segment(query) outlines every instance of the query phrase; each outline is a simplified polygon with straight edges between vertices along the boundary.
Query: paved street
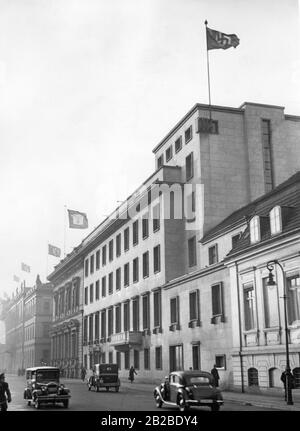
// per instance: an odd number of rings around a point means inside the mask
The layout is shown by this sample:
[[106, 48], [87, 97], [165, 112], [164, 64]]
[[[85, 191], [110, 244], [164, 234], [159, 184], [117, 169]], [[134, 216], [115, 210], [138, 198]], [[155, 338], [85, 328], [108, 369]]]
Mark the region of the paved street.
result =
[[[50, 406], [46, 407], [42, 406], [41, 410], [72, 411], [133, 411], [174, 412], [176, 409], [165, 408], [158, 410], [155, 405], [151, 387], [146, 387], [137, 383], [131, 385], [127, 382], [122, 383], [119, 394], [112, 390], [108, 392], [102, 390], [98, 393], [94, 391], [88, 391], [87, 386], [80, 381], [71, 381], [63, 382], [71, 391], [70, 408], [66, 410], [60, 404], [54, 407]], [[9, 411], [37, 411], [34, 407], [28, 406], [23, 398], [23, 393], [25, 385], [25, 377], [7, 376], [7, 380], [11, 389], [13, 402], [9, 405]], [[274, 411], [270, 409], [252, 406], [242, 405], [238, 403], [227, 401], [220, 411]], [[191, 409], [195, 412], [210, 411], [207, 407]]]

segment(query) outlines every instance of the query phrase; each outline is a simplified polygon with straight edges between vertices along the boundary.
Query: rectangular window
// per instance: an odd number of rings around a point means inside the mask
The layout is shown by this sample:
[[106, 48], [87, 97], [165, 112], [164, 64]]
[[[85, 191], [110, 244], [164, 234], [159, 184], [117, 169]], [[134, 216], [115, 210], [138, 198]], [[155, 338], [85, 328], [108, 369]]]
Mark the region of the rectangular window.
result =
[[142, 235], [143, 239], [146, 239], [149, 235], [149, 218], [148, 220], [149, 215], [147, 212], [142, 219]]
[[99, 270], [100, 266], [100, 251], [99, 249], [96, 253], [96, 270]]
[[179, 323], [179, 299], [178, 297], [174, 297], [170, 299], [170, 321], [171, 325], [174, 324]]
[[161, 324], [161, 295], [160, 291], [156, 291], [158, 292], [154, 292], [153, 300], [154, 302], [154, 326], [155, 328], [160, 326]]
[[121, 305], [117, 305], [115, 308], [115, 333], [120, 333], [121, 331]]
[[262, 133], [263, 155], [264, 174], [265, 182], [265, 191], [266, 193], [272, 190], [274, 185], [273, 176], [273, 167], [272, 154], [271, 131], [271, 124], [270, 120], [262, 119]]
[[85, 287], [85, 305], [89, 304], [88, 303], [88, 287]]
[[185, 132], [185, 143], [188, 143], [192, 138], [192, 126], [190, 126]]
[[85, 277], [88, 277], [89, 271], [89, 261], [87, 258], [85, 261]]
[[143, 330], [146, 330], [150, 328], [150, 310], [149, 295], [147, 294], [142, 297], [143, 315]]
[[99, 312], [96, 312], [95, 315], [95, 339], [98, 340], [99, 340]]
[[104, 309], [101, 313], [101, 338], [104, 339], [106, 338], [106, 312]]
[[153, 232], [155, 232], [159, 230], [160, 228], [160, 205], [158, 202], [153, 208]]
[[91, 255], [90, 258], [90, 273], [92, 274], [94, 271], [94, 255]]
[[108, 337], [110, 337], [113, 333], [113, 308], [109, 308], [108, 311]]
[[252, 284], [247, 284], [243, 286], [244, 311], [244, 320], [245, 330], [250, 330], [255, 328], [255, 299], [254, 288]]
[[160, 169], [163, 165], [164, 164], [163, 153], [157, 160], [157, 169]]
[[130, 350], [124, 352], [124, 367], [127, 371], [129, 368], [129, 351]]
[[136, 220], [133, 224], [133, 245], [137, 245], [138, 243], [138, 220]]
[[111, 262], [113, 259], [113, 239], [109, 241], [109, 261]]
[[133, 283], [138, 282], [139, 280], [139, 265], [138, 258], [135, 258], [133, 261]]
[[106, 295], [106, 276], [102, 277], [102, 297], [105, 297]]
[[211, 287], [212, 299], [212, 313], [213, 317], [215, 316], [219, 316], [223, 314], [222, 294], [222, 285], [223, 284], [220, 283], [216, 284]]
[[112, 364], [113, 362], [113, 353], [111, 350], [109, 353], [109, 364]]
[[94, 298], [94, 286], [92, 283], [90, 286], [90, 303], [92, 303]]
[[198, 345], [192, 345], [192, 354], [193, 370], [200, 370], [200, 346]]
[[124, 232], [124, 251], [128, 251], [129, 249], [129, 227], [125, 229]]
[[106, 246], [105, 244], [102, 248], [102, 266], [105, 266], [106, 264]]
[[121, 352], [117, 351], [116, 354], [116, 362], [119, 370], [120, 368], [121, 370]]
[[186, 217], [187, 221], [194, 221], [195, 217], [196, 210], [195, 203], [195, 193], [194, 191], [187, 196], [187, 200]]
[[169, 349], [170, 371], [170, 372], [179, 370], [183, 370], [183, 345], [177, 345], [175, 346], [170, 346]]
[[96, 282], [95, 289], [96, 293], [95, 291], [96, 298], [94, 299], [99, 300], [100, 296], [99, 281], [98, 279]]
[[139, 329], [139, 301], [138, 299], [134, 299], [132, 302], [132, 309], [133, 317], [132, 315], [133, 325], [133, 329], [134, 331], [138, 331]]
[[234, 248], [237, 244], [241, 236], [241, 233], [239, 233], [233, 236], [232, 237], [231, 239], [232, 243], [232, 248]]
[[129, 303], [130, 302], [126, 301], [123, 306], [123, 321], [124, 331], [128, 331], [130, 326], [130, 316], [129, 307]]
[[149, 348], [145, 348], [144, 351], [144, 368], [145, 370], [149, 370], [150, 368], [150, 350]]
[[116, 257], [119, 257], [121, 254], [121, 234], [118, 234], [116, 238]]
[[277, 286], [268, 286], [268, 277], [262, 279], [263, 291], [264, 305], [265, 327], [268, 328], [275, 327], [279, 326], [278, 303]]
[[217, 355], [216, 354], [215, 359], [216, 368], [225, 370], [226, 368], [226, 355]]
[[125, 287], [129, 286], [129, 263], [128, 263], [124, 265], [124, 287]]
[[92, 313], [89, 317], [89, 343], [92, 343], [93, 339], [93, 315]]
[[186, 181], [188, 181], [192, 178], [194, 174], [193, 169], [193, 153], [190, 153], [186, 158]]
[[288, 324], [293, 324], [293, 322], [300, 320], [300, 273], [296, 273], [293, 275], [288, 276], [286, 280], [287, 288], [287, 294], [288, 320]]
[[148, 251], [143, 254], [143, 278], [149, 277], [149, 253]]
[[153, 256], [154, 262], [153, 260], [154, 269], [154, 273], [160, 272], [161, 268], [160, 257], [160, 245], [154, 247], [153, 252]]
[[113, 272], [109, 273], [109, 290], [108, 292], [110, 296], [113, 292]]
[[104, 364], [106, 363], [106, 353], [104, 352], [102, 353], [101, 354], [101, 363]]
[[175, 142], [175, 153], [178, 153], [182, 148], [182, 137], [180, 136]]
[[135, 369], [139, 369], [140, 367], [139, 352], [138, 350], [134, 350], [134, 367]]
[[197, 263], [197, 259], [196, 240], [196, 235], [188, 240], [188, 249], [189, 263], [189, 267], [192, 267], [196, 265]]
[[173, 154], [173, 150], [172, 146], [171, 146], [167, 148], [166, 153], [166, 160], [167, 162], [172, 158]]
[[209, 265], [210, 265], [214, 264], [218, 262], [218, 245], [216, 244], [208, 248], [209, 261]]
[[116, 271], [116, 289], [117, 291], [121, 289], [121, 268], [118, 268]]
[[88, 338], [88, 317], [84, 317], [83, 324], [83, 343], [86, 344], [87, 344]]
[[158, 369], [162, 369], [162, 347], [160, 346], [155, 348], [155, 368]]
[[200, 315], [199, 298], [199, 290], [195, 290], [197, 291], [190, 292], [189, 297], [189, 320], [191, 321], [200, 319]]

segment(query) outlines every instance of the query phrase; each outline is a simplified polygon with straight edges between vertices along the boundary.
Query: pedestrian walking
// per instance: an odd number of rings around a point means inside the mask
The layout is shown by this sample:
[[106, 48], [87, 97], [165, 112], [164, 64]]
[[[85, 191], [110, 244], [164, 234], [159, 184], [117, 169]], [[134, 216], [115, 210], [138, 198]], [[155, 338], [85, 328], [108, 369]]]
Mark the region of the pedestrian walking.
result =
[[0, 375], [0, 411], [7, 411], [8, 405], [6, 404], [11, 402], [11, 394], [9, 388], [9, 386], [7, 382], [5, 382], [5, 374], [3, 373], [1, 374]]
[[294, 389], [295, 381], [295, 380], [294, 376], [290, 370], [285, 369], [285, 371], [283, 371], [280, 378], [283, 383], [284, 387], [285, 401], [287, 401], [287, 391], [288, 389], [287, 384], [288, 381], [289, 385], [289, 389]]
[[81, 378], [83, 382], [85, 381], [86, 371], [85, 367], [83, 366], [81, 370]]
[[132, 365], [129, 371], [129, 376], [128, 378], [131, 382], [132, 384], [134, 380], [134, 374], [138, 375], [137, 374], [137, 373], [133, 366]]
[[219, 385], [220, 376], [219, 375], [216, 364], [214, 364], [214, 366], [212, 370], [211, 369], [211, 374], [213, 375], [215, 383], [215, 386], [218, 387]]

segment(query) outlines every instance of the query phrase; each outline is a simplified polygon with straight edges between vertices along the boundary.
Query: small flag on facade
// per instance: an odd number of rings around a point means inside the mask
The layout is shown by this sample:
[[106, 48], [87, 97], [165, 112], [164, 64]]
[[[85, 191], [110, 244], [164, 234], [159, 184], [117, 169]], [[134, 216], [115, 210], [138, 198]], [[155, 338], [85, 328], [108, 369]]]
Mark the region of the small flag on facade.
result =
[[88, 228], [88, 221], [87, 216], [85, 213], [77, 212], [79, 211], [70, 210], [68, 209], [69, 222], [69, 226], [70, 228], [79, 229], [84, 229]]
[[48, 254], [56, 257], [60, 257], [61, 255], [61, 249], [57, 247], [50, 244], [48, 244]]
[[24, 263], [22, 263], [21, 266], [22, 271], [29, 272], [30, 272], [30, 266], [29, 266]]
[[15, 275], [14, 274], [13, 279], [15, 282], [19, 282], [20, 280], [21, 279], [17, 276]]
[[240, 41], [236, 34], [226, 34], [206, 27], [207, 45], [207, 50], [216, 49], [227, 49], [231, 47], [232, 47], [236, 48], [239, 44]]

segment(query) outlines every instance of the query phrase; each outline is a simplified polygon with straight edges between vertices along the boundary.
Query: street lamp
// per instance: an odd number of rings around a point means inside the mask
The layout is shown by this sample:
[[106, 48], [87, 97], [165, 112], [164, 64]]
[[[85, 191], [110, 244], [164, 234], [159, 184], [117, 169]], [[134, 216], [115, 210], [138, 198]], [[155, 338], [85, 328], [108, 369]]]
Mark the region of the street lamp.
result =
[[286, 400], [288, 405], [293, 405], [292, 392], [292, 386], [291, 388], [292, 378], [290, 365], [289, 354], [289, 344], [288, 335], [287, 312], [287, 298], [286, 279], [284, 270], [281, 264], [276, 260], [267, 262], [267, 268], [269, 271], [267, 286], [272, 286], [276, 285], [273, 274], [274, 266], [277, 265], [279, 266], [282, 272], [283, 280], [283, 288], [284, 292], [283, 296], [284, 302], [284, 320], [285, 330], [286, 352], [286, 363], [285, 386], [285, 390]]

